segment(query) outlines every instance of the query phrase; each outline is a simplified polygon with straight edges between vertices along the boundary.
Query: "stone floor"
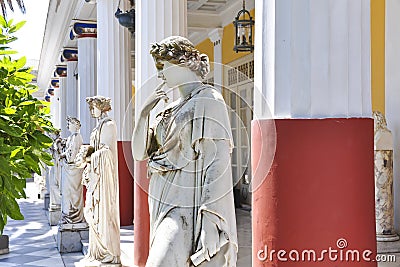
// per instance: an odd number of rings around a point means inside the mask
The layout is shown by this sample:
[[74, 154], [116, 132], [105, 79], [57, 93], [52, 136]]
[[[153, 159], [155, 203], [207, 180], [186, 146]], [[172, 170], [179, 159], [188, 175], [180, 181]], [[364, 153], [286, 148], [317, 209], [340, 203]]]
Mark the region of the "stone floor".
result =
[[[50, 227], [43, 206], [43, 200], [38, 200], [38, 191], [34, 182], [27, 182], [27, 199], [19, 201], [22, 213], [24, 214], [25, 220], [21, 221], [9, 220], [3, 233], [10, 236], [10, 254], [0, 255], [0, 267], [17, 266], [31, 267], [35, 266], [70, 267], [74, 267], [79, 265], [79, 261], [83, 259], [83, 253], [74, 253], [60, 254], [57, 249], [56, 244], [57, 226]], [[239, 247], [238, 262], [237, 267], [251, 267], [251, 216], [249, 211], [239, 209], [237, 213]], [[121, 227], [121, 258], [123, 266], [133, 266], [133, 226]]]
[[[76, 253], [60, 254], [57, 249], [56, 242], [57, 226], [50, 227], [43, 206], [43, 200], [37, 200], [37, 190], [36, 185], [32, 182], [27, 182], [27, 199], [19, 201], [22, 212], [25, 216], [25, 220], [21, 221], [10, 220], [4, 231], [10, 238], [10, 253], [5, 255], [0, 255], [0, 267], [17, 266], [32, 267], [36, 266], [69, 267], [77, 267], [83, 258], [83, 253]], [[251, 212], [243, 209], [237, 209], [237, 220], [239, 247], [238, 262], [237, 267], [251, 267]], [[133, 266], [133, 226], [121, 227], [121, 258], [123, 266]], [[396, 254], [396, 262], [380, 262], [377, 267], [400, 267], [400, 252]]]

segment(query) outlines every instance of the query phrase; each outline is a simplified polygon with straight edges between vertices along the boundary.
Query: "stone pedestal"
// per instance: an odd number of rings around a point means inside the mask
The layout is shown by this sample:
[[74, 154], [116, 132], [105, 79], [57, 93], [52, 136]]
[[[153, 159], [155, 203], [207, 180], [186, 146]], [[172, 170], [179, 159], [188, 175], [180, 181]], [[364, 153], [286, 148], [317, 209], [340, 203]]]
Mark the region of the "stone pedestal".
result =
[[9, 253], [9, 237], [6, 235], [0, 235], [0, 255]]
[[376, 220], [376, 226], [377, 242], [387, 242], [396, 241], [400, 239], [394, 230], [394, 213], [393, 178], [393, 140], [391, 132], [387, 127], [386, 119], [382, 113], [378, 112], [373, 112], [374, 120], [374, 161], [375, 183], [375, 198]]
[[102, 263], [98, 261], [89, 261], [89, 260], [85, 258], [80, 261], [76, 263], [75, 262], [75, 266], [80, 267], [120, 267], [123, 265], [121, 264], [116, 264], [106, 263]]
[[[400, 251], [400, 240], [394, 241], [390, 241], [386, 240], [384, 241], [378, 241], [377, 244], [377, 250], [378, 254], [391, 253], [399, 253]], [[398, 236], [396, 234], [397, 238], [398, 240]]]
[[49, 208], [49, 212], [48, 217], [50, 226], [55, 226], [59, 223], [61, 216], [61, 208]]
[[60, 253], [78, 252], [82, 251], [82, 244], [81, 240], [88, 239], [89, 235], [88, 224], [86, 223], [80, 223], [76, 224], [63, 224], [59, 225], [57, 236], [57, 247]]
[[49, 209], [50, 199], [50, 195], [49, 193], [45, 193], [44, 196], [44, 209], [47, 210]]

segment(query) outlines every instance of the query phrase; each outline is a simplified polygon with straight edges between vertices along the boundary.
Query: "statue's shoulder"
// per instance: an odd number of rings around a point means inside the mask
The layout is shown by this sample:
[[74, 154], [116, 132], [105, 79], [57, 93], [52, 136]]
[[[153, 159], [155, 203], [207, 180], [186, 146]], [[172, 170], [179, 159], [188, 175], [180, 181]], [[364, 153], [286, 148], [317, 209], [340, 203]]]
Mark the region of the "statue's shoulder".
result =
[[204, 85], [202, 89], [197, 96], [198, 97], [213, 99], [214, 100], [223, 101], [223, 98], [220, 92], [214, 87], [210, 85]]

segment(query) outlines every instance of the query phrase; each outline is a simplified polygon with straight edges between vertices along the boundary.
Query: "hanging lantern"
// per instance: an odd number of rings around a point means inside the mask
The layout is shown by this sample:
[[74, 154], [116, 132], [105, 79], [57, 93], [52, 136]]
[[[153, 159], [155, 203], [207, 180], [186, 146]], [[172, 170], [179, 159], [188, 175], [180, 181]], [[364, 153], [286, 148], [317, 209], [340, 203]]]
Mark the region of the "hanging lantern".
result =
[[243, 0], [243, 9], [239, 11], [233, 23], [235, 27], [235, 41], [234, 50], [236, 53], [241, 52], [253, 52], [254, 48], [253, 41], [253, 29], [254, 21], [249, 12], [245, 8], [245, 0]]
[[[129, 10], [130, 11], [123, 12], [121, 11], [120, 6], [120, 0], [118, 4], [117, 11], [115, 12], [115, 16], [118, 20], [121, 26], [128, 28], [132, 35], [135, 33], [135, 11], [134, 7]], [[135, 1], [131, 0], [130, 1], [131, 6], [134, 6], [134, 2]]]

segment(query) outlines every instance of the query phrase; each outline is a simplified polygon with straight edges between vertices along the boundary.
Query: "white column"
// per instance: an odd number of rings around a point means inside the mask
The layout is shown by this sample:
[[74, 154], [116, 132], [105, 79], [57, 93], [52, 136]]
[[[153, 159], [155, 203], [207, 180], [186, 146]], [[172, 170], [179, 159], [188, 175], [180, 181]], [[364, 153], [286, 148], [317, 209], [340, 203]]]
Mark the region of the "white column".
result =
[[67, 111], [67, 116], [79, 118], [78, 91], [77, 70], [78, 62], [76, 61], [68, 61], [67, 64], [67, 87], [66, 94], [67, 108], [66, 113]]
[[387, 0], [386, 3], [385, 39], [386, 37], [385, 46], [385, 94], [385, 113], [389, 127], [392, 131], [394, 144], [394, 160], [393, 164], [394, 170], [394, 179], [393, 183], [395, 218], [395, 228], [397, 232], [400, 230], [400, 188], [399, 184], [400, 170], [400, 109], [399, 101], [400, 97], [400, 77], [399, 73], [400, 65], [400, 53], [399, 49], [400, 45], [400, 25], [398, 22], [398, 15], [400, 11], [400, 0]]
[[67, 77], [60, 77], [59, 80], [60, 100], [60, 119], [61, 137], [63, 138], [68, 138], [67, 121], [66, 123], [68, 101], [67, 94]]
[[[112, 111], [108, 114], [115, 119], [118, 131], [118, 141], [125, 141], [130, 140], [132, 131], [131, 120], [132, 122], [132, 108], [128, 106], [132, 98], [131, 57], [131, 35], [128, 30], [120, 25], [114, 14], [117, 9], [119, 0], [97, 0], [97, 80], [98, 90], [96, 94], [112, 98]], [[122, 0], [120, 4], [120, 9], [125, 11], [129, 8], [127, 0]], [[126, 118], [127, 125], [124, 125], [124, 118]], [[136, 24], [136, 29], [139, 27]]]
[[81, 128], [80, 132], [83, 138], [84, 144], [89, 144], [91, 130], [96, 126], [96, 121], [91, 117], [89, 107], [86, 101], [86, 97], [95, 96], [97, 93], [97, 63], [96, 59], [97, 45], [97, 41], [95, 37], [78, 37], [78, 47], [79, 59], [78, 63], [79, 81], [79, 118], [81, 122]]
[[[153, 0], [140, 0], [136, 2], [136, 15], [135, 62], [136, 75], [135, 82], [135, 108], [136, 112], [135, 116], [137, 116], [144, 102], [147, 98], [154, 90], [160, 81], [156, 76], [156, 70], [153, 59], [149, 53], [152, 43], [158, 42], [167, 37], [174, 35], [187, 36], [187, 4], [186, 0], [167, 0], [163, 1]], [[145, 82], [151, 78], [150, 82]]]
[[[157, 77], [154, 62], [149, 52], [152, 43], [158, 42], [167, 37], [174, 35], [187, 36], [186, 32], [187, 26], [187, 4], [186, 0], [167, 0], [163, 1], [155, 0], [137, 0], [135, 22], [136, 27], [135, 40], [135, 108], [135, 117], [137, 118], [142, 107], [148, 96], [153, 92], [160, 81]], [[149, 233], [146, 227], [143, 226], [149, 225], [148, 202], [148, 195], [141, 190], [142, 181], [145, 185], [147, 178], [146, 162], [135, 162], [134, 206], [134, 221], [135, 227], [134, 232], [135, 238], [134, 253], [135, 257], [134, 262], [134, 266], [145, 266], [149, 249]]]
[[222, 47], [223, 29], [221, 28], [216, 28], [209, 33], [209, 37], [214, 47], [214, 85], [220, 90], [223, 83], [223, 77], [222, 56]]
[[60, 88], [54, 88], [54, 94], [51, 98], [51, 102], [50, 107], [52, 119], [53, 126], [56, 128], [60, 128], [61, 127], [60, 114]]
[[255, 1], [256, 22], [255, 29], [255, 115], [259, 118], [269, 117], [269, 108], [273, 118], [315, 118], [338, 117], [371, 117], [370, 77], [370, 0], [272, 0], [270, 1]]

